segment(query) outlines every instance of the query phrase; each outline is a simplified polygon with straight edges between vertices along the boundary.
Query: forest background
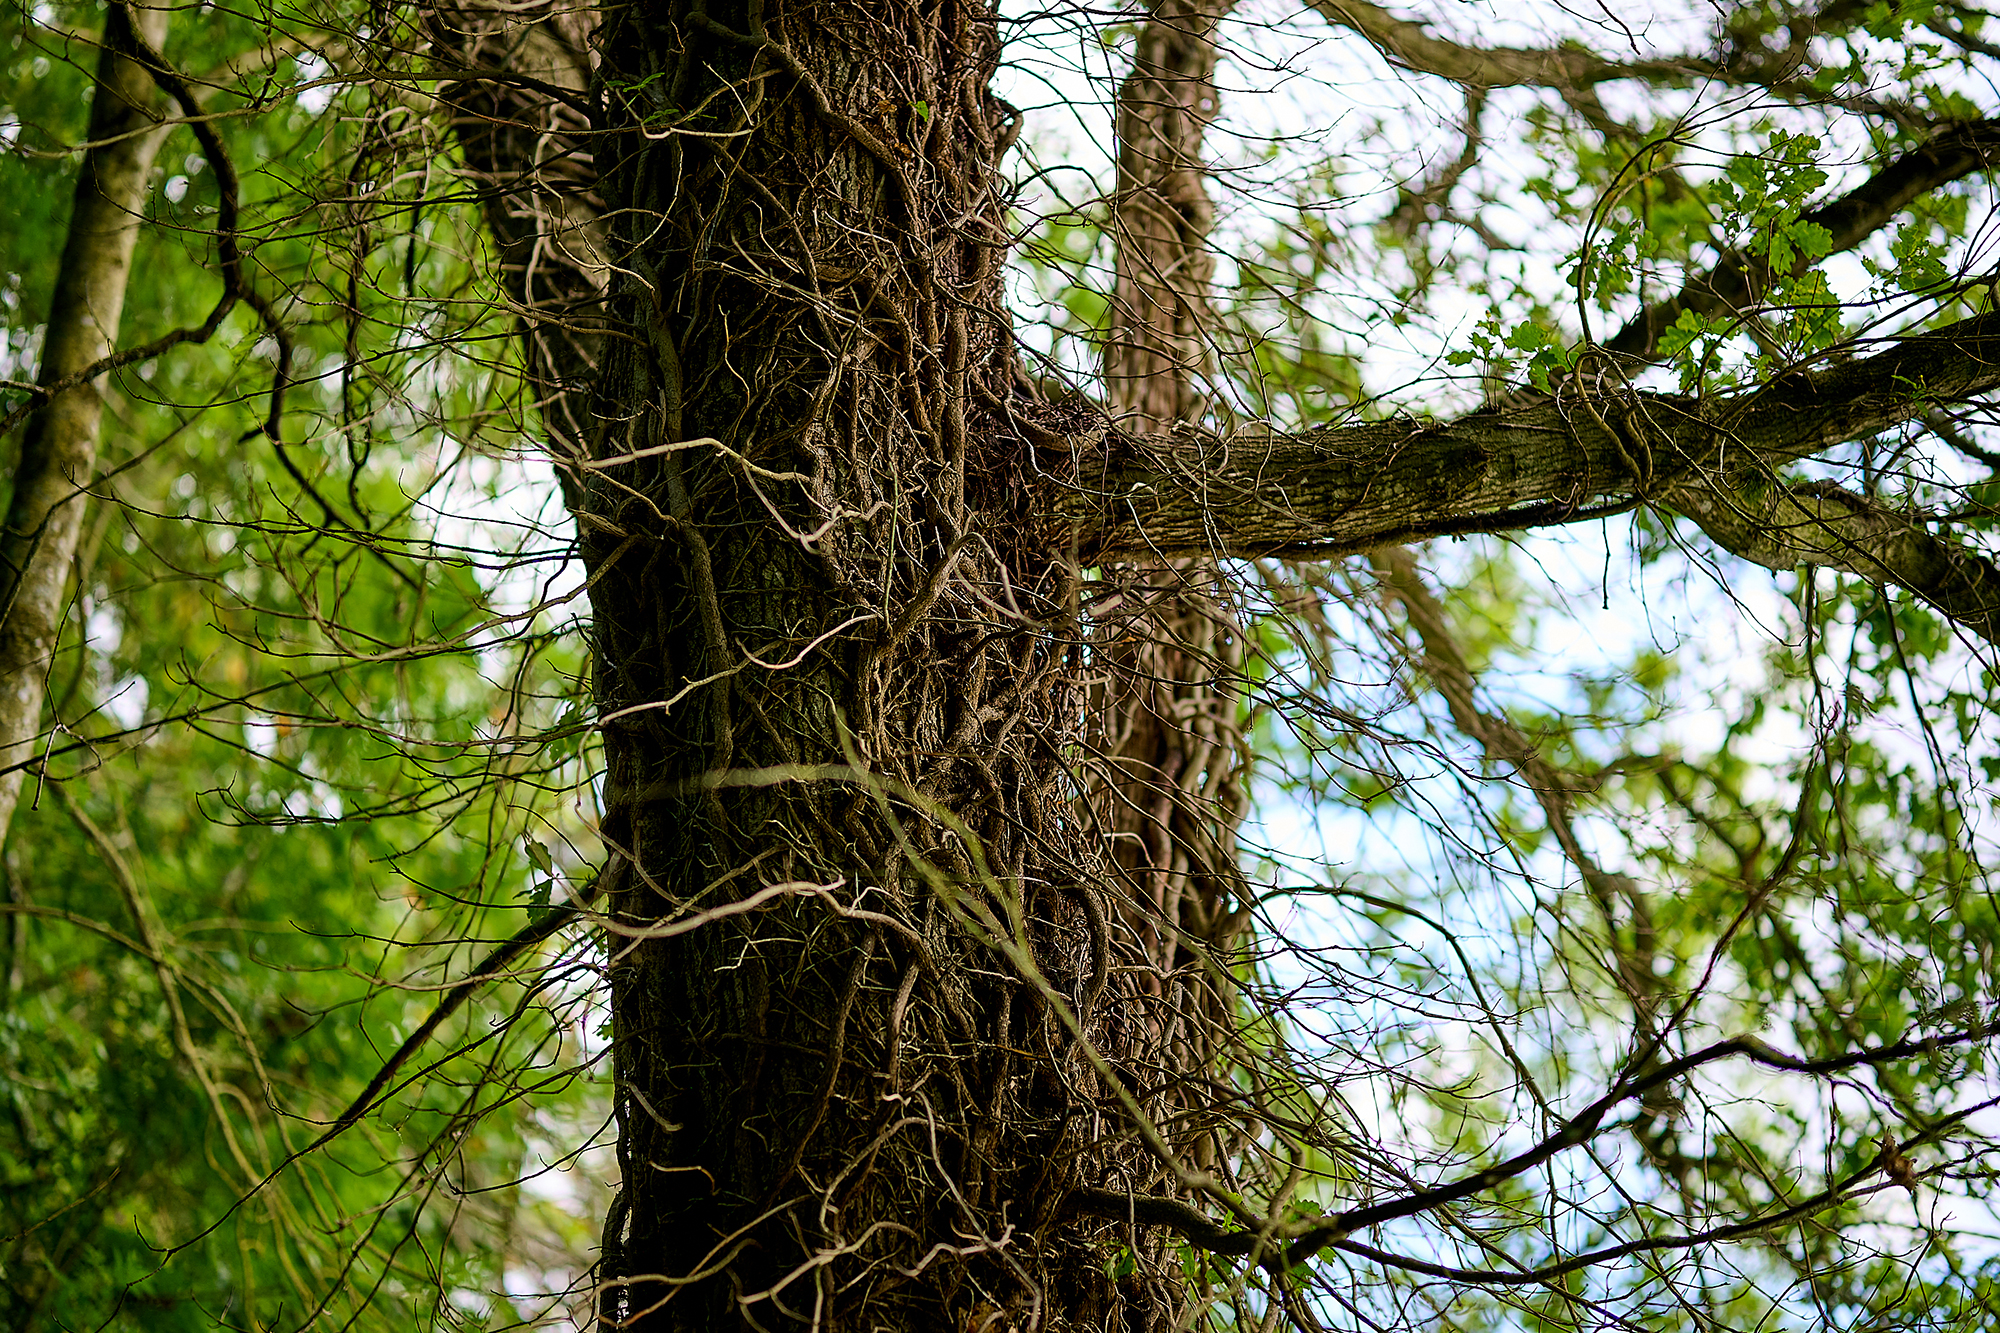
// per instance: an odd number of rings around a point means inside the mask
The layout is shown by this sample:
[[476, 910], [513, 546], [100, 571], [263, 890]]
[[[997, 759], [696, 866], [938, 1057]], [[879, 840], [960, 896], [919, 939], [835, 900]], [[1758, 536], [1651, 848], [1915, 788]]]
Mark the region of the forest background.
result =
[[[965, 865], [885, 835], [966, 949], [1047, 1010], [1046, 1029], [971, 991], [979, 1097], [1063, 1068], [1098, 1117], [1060, 1190], [993, 1185], [951, 1221], [882, 1216], [954, 1251], [942, 1261], [790, 1232], [829, 1311], [900, 1272], [919, 1327], [1064, 1327], [1053, 1291], [1138, 1327], [1987, 1328], [2000, 1318], [1995, 1117], [1995, 539], [1998, 40], [1977, 7], [1926, 3], [1381, 8], [1160, 2], [1144, 9], [1004, 8], [997, 21], [999, 276], [1018, 356], [1021, 439], [1106, 465], [1073, 508], [1065, 588], [1010, 582], [1012, 549], [957, 533], [869, 613], [780, 641], [729, 640], [762, 672], [879, 631], [900, 646], [961, 576], [991, 623], [1030, 622], [1074, 688], [1056, 797], [1098, 818], [1103, 892], [1055, 909], [985, 862], [960, 788], [930, 788], [827, 725], [812, 774], [746, 766], [739, 785], [858, 781], [888, 826], [948, 829]], [[605, 683], [625, 523], [592, 498], [646, 449], [603, 437], [612, 353], [649, 234], [597, 176], [621, 139], [727, 145], [810, 98], [882, 161], [916, 161], [950, 108], [924, 96], [836, 114], [804, 65], [756, 69], [681, 107], [609, 52], [622, 10], [569, 6], [139, 7], [11, 5], [0, 33], [0, 375], [6, 397], [4, 904], [0, 904], [0, 1319], [9, 1329], [591, 1326], [678, 1318], [612, 1257], [642, 1238], [622, 1182], [638, 1112], [618, 1062], [613, 969], [646, 941], [743, 929], [770, 905], [858, 920], [862, 880], [753, 878], [644, 913], [601, 882], [631, 852], [604, 739], [614, 721], [759, 690], [686, 669], [636, 704]], [[893, 1071], [911, 988], [946, 1027], [958, 992], [875, 938], [836, 956], [864, 1003], [809, 1041], [791, 1127], [813, 1141], [848, 1055]], [[1448, 451], [1565, 432], [1623, 460], [1612, 481], [1480, 491]], [[1314, 503], [1228, 479], [1248, 453], [1280, 472], [1366, 459], [1374, 481]], [[844, 310], [853, 273], [743, 261], [758, 280]], [[671, 434], [778, 491], [802, 477], [733, 438]], [[758, 1328], [815, 1322], [778, 1292], [715, 1307]], [[919, 668], [992, 691], [984, 667], [932, 644]], [[1203, 1038], [1148, 1029], [1162, 992], [1202, 1015]], [[1753, 425], [1815, 413], [1813, 445], [1769, 444]], [[1385, 464], [1419, 437], [1447, 450], [1407, 477]], [[1655, 411], [1740, 432], [1689, 446]], [[1061, 950], [1094, 932], [1103, 961], [1062, 972]], [[125, 230], [130, 268], [84, 263]], [[759, 499], [802, 549], [799, 509]]]

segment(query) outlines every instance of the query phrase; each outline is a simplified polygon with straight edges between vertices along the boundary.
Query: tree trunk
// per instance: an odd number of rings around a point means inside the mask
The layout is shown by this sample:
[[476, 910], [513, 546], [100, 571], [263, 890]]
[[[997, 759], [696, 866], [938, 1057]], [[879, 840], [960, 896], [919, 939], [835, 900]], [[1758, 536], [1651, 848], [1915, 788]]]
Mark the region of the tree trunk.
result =
[[1077, 806], [1083, 691], [1075, 580], [1031, 447], [1010, 419], [1041, 410], [1020, 395], [999, 278], [1007, 231], [999, 165], [1016, 117], [987, 90], [998, 48], [991, 11], [979, 6], [751, 4], [627, 8], [603, 34], [601, 91], [620, 130], [597, 146], [616, 272], [581, 518], [595, 610], [597, 684], [607, 755], [608, 912], [622, 1192], [605, 1231], [603, 1315], [651, 1328], [1111, 1329], [1152, 1327], [1163, 1304], [1139, 1281], [1114, 1282], [1118, 1226], [1063, 1215], [1072, 1186], [1142, 1187], [1151, 1177], [1075, 1024], [1100, 1032], [1112, 995], [1099, 861]]
[[[593, 137], [584, 112], [593, 76], [590, 52], [599, 10], [579, 0], [551, 0], [538, 4], [434, 4], [425, 10], [426, 29], [444, 61], [469, 75], [440, 89], [462, 157], [462, 174], [477, 190], [505, 290], [521, 317], [525, 366], [542, 430], [568, 484], [580, 475], [573, 465], [587, 447], [589, 387], [601, 352], [602, 306], [610, 275], [603, 256], [605, 235]], [[552, 87], [570, 95], [568, 101], [549, 94]]]
[[[1195, 558], [1130, 562], [1106, 572], [1127, 585], [1123, 604], [1096, 627], [1100, 685], [1093, 695], [1094, 746], [1110, 761], [1093, 803], [1112, 844], [1111, 860], [1135, 949], [1120, 961], [1136, 969], [1148, 999], [1139, 1064], [1154, 1118], [1173, 1127], [1172, 1146], [1183, 1159], [1204, 1170], [1216, 1164], [1234, 1137], [1216, 1087], [1237, 1026], [1225, 973], [1243, 898], [1236, 837], [1245, 809], [1242, 700], [1243, 632], [1225, 592], [1234, 583], [1215, 559]], [[1117, 107], [1118, 177], [1113, 214], [1117, 282], [1105, 358], [1105, 379], [1124, 432], [1152, 436], [1208, 415], [1200, 378], [1213, 359], [1210, 234], [1214, 217], [1203, 156], [1205, 130], [1217, 111], [1215, 30], [1232, 0], [1160, 0], [1139, 32], [1132, 69], [1120, 88]], [[1152, 1257], [1163, 1270], [1177, 1262], [1168, 1251]]]
[[[28, 767], [37, 758], [48, 674], [64, 620], [70, 572], [85, 517], [87, 486], [95, 471], [103, 403], [97, 380], [59, 391], [28, 419], [0, 546], [0, 839], [11, 822]], [[168, 10], [112, 5], [107, 14], [82, 164], [43, 345], [37, 383], [50, 386], [73, 377], [115, 351], [130, 268], [155, 155], [166, 133], [152, 110], [155, 88], [145, 68], [126, 56], [135, 34], [156, 52], [164, 41]]]

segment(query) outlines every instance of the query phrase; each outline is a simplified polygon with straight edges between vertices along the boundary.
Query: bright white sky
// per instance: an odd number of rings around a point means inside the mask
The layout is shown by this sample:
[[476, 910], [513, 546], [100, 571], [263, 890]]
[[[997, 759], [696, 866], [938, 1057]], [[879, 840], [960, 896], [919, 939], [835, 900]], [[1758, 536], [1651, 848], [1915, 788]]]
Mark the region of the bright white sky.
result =
[[[1381, 317], [1404, 261], [1375, 247], [1369, 229], [1393, 208], [1398, 188], [1458, 153], [1461, 96], [1442, 81], [1395, 70], [1364, 42], [1284, 0], [1248, 0], [1224, 27], [1223, 114], [1209, 140], [1213, 160], [1229, 174], [1217, 234], [1221, 284], [1230, 282], [1229, 253], [1265, 237], [1289, 213], [1295, 184], [1331, 161], [1340, 193], [1330, 216], [1350, 234], [1355, 261], [1321, 297], [1323, 318], [1361, 355], [1368, 389], [1404, 406], [1449, 411], [1477, 401], [1465, 388], [1441, 385], [1439, 359], [1489, 307], [1489, 298], [1447, 283], [1431, 295], [1427, 316], [1396, 326]], [[1798, 580], [1738, 565], [1640, 568], [1631, 555], [1630, 520], [1528, 536], [1515, 553], [1540, 610], [1482, 678], [1490, 699], [1545, 708], [1579, 706], [1578, 677], [1614, 673], [1642, 647], [1668, 653], [1679, 671], [1666, 716], [1620, 738], [1633, 746], [1705, 753], [1770, 677], [1762, 659], [1770, 642], [1799, 633], [1791, 592]], [[1476, 965], [1502, 967], [1535, 892], [1524, 882], [1469, 871], [1465, 858], [1414, 814], [1370, 819], [1348, 808], [1306, 806], [1265, 780], [1248, 840], [1274, 852], [1273, 882], [1437, 884], [1434, 910], [1461, 928]], [[1110, 99], [1122, 66], [1091, 30], [1045, 16], [1016, 31], [999, 91], [1029, 114], [1018, 166], [1024, 212], [1086, 208], [1110, 186]], [[1525, 0], [1513, 4], [1443, 3], [1397, 7], [1433, 19], [1438, 33], [1477, 42], [1545, 46], [1573, 38], [1611, 56], [1704, 50], [1715, 11], [1703, 4], [1577, 5]], [[1538, 93], [1502, 89], [1488, 103], [1486, 153], [1466, 183], [1498, 196], [1478, 219], [1521, 251], [1497, 257], [1488, 276], [1518, 283], [1524, 294], [1576, 316], [1564, 276], [1579, 234], [1517, 185], [1543, 167], [1515, 137]], [[1662, 96], [1610, 85], [1602, 93], [1613, 114], [1676, 112], [1695, 124], [1683, 163], [1696, 176], [1743, 149], [1744, 100], [1710, 88]], [[1867, 144], [1858, 121], [1779, 112], [1777, 121], [1823, 134], [1830, 196], [1859, 182]], [[1924, 771], [1931, 761], [1906, 699], [1876, 715], [1869, 739]], [[1777, 709], [1749, 748], [1769, 758], [1774, 776], [1807, 750], [1811, 738], [1800, 714]], [[1360, 940], [1341, 910], [1305, 902], [1287, 909], [1293, 938], [1316, 947]], [[1414, 783], [1406, 806], [1461, 811], [1464, 799], [1447, 770], [1436, 766]], [[1486, 1038], [1470, 1024], [1436, 1024], [1440, 1068], [1465, 1067]], [[1436, 543], [1422, 557], [1448, 587], [1487, 546]], [[1591, 1088], [1585, 1044], [1616, 1055], [1615, 1033], [1600, 1029], [1584, 1043], [1548, 1030], [1542, 1040], [1572, 1047], [1578, 1088]], [[1583, 835], [1611, 868], [1627, 866], [1617, 831], [1605, 820], [1585, 820]], [[1828, 265], [1837, 295], [1858, 296], [1871, 280], [1852, 255]], [[1978, 662], [1964, 652], [1938, 664], [1932, 678], [1962, 690], [1975, 682]], [[1960, 262], [1976, 273], [1996, 261], [1991, 227]], [[1996, 857], [1990, 804], [1969, 811], [1989, 863]], [[1962, 89], [1989, 116], [2000, 108], [2000, 95], [1989, 80]], [[1975, 218], [1995, 207], [1991, 181], [1972, 182]], [[1956, 1223], [1984, 1235], [2000, 1232], [1990, 1208]], [[1538, 877], [1565, 879], [1564, 868], [1547, 856], [1532, 866]], [[1839, 698], [1840, 644], [1827, 655], [1832, 697]], [[1804, 1106], [1805, 1120], [1824, 1132], [1831, 1106]], [[1412, 925], [1409, 946], [1435, 952], [1440, 943]], [[1592, 315], [1600, 334], [1630, 312]], [[1797, 922], [1810, 941], [1831, 923]], [[1776, 775], [1754, 796], [1782, 797]], [[1370, 1103], [1366, 1087], [1352, 1086], [1357, 1107]]]

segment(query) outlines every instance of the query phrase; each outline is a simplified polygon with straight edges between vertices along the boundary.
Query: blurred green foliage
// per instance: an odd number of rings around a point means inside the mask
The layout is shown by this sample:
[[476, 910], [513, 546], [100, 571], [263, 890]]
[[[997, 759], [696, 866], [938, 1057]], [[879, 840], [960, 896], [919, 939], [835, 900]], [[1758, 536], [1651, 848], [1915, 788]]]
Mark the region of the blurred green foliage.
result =
[[[297, 61], [266, 56], [271, 14], [211, 10], [175, 14], [166, 55], [183, 71], [223, 71], [199, 87], [241, 177], [251, 273], [298, 339], [283, 445], [318, 497], [306, 495], [257, 427], [272, 373], [271, 348], [240, 308], [214, 340], [117, 375], [70, 621], [49, 685], [55, 732], [6, 840], [7, 915], [0, 917], [0, 1328], [497, 1327], [544, 1315], [588, 1261], [602, 1165], [554, 1174], [596, 1135], [594, 951], [561, 934], [452, 1021], [367, 1116], [319, 1153], [295, 1161], [455, 980], [542, 904], [581, 888], [591, 802], [575, 716], [583, 652], [573, 606], [542, 606], [569, 539], [543, 525], [547, 490], [509, 402], [510, 326], [479, 298], [483, 242], [445, 170], [410, 170], [407, 136], [434, 132], [421, 116], [353, 87], [315, 98]], [[0, 104], [19, 129], [0, 163], [4, 331], [17, 378], [49, 299], [74, 182], [100, 8], [47, 6], [0, 35]], [[132, 277], [124, 341], [199, 322], [216, 299], [214, 174], [184, 129], [168, 137]]]

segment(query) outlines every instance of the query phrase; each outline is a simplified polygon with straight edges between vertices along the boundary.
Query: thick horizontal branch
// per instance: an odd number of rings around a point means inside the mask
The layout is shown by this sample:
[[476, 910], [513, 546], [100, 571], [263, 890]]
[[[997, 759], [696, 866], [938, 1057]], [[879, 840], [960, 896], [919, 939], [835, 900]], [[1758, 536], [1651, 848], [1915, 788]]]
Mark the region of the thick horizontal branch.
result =
[[1893, 342], [1883, 351], [1813, 374], [1794, 374], [1745, 394], [1705, 400], [1627, 391], [1601, 392], [1573, 382], [1554, 397], [1449, 421], [1393, 420], [1287, 435], [1259, 427], [1221, 438], [1189, 432], [1140, 440], [1114, 433], [1103, 440], [1097, 457], [1079, 459], [1077, 483], [1059, 503], [1086, 558], [1196, 555], [1325, 557], [1446, 534], [1521, 530], [1573, 521], [1648, 503], [1716, 525], [1716, 540], [1756, 561], [1827, 564], [1905, 585], [1983, 633], [1993, 628], [1984, 569], [1914, 523], [1874, 507], [1848, 508], [1839, 521], [1820, 503], [1818, 537], [1808, 537], [1800, 510], [1785, 541], [1754, 540], [1735, 515], [1754, 515], [1773, 502], [1747, 499], [1785, 464], [1921, 419], [1934, 408], [2000, 387], [2000, 313], [1991, 313]]
[[1858, 9], [1850, 0], [1831, 0], [1816, 12], [1793, 13], [1784, 25], [1789, 41], [1776, 49], [1759, 40], [1732, 41], [1714, 55], [1688, 53], [1648, 59], [1612, 59], [1568, 39], [1545, 47], [1509, 47], [1466, 44], [1433, 34], [1421, 21], [1401, 18], [1370, 0], [1310, 0], [1311, 7], [1332, 25], [1363, 37], [1393, 65], [1474, 88], [1537, 87], [1573, 97], [1615, 80], [1638, 80], [1655, 87], [1685, 88], [1700, 83], [1763, 88], [1789, 101], [1842, 105], [1865, 114], [1907, 118], [1907, 111], [1863, 93], [1832, 93], [1808, 75], [1815, 71], [1811, 41], [1826, 29], [1830, 19], [1852, 24]]
[[1990, 642], [2000, 643], [2000, 568], [1984, 556], [1929, 531], [1915, 518], [1902, 515], [1831, 483], [1804, 483], [1792, 486], [1686, 489], [1676, 497], [1675, 509], [1696, 522], [1720, 546], [1743, 559], [1780, 571], [1813, 564], [1839, 569], [1875, 583], [1892, 583], [1916, 594], [1950, 618]]

